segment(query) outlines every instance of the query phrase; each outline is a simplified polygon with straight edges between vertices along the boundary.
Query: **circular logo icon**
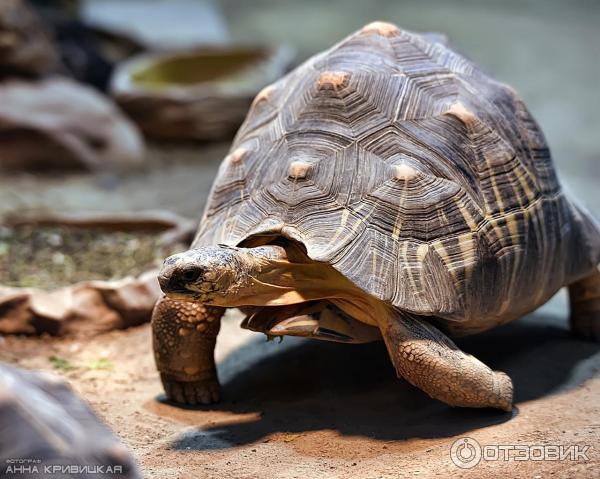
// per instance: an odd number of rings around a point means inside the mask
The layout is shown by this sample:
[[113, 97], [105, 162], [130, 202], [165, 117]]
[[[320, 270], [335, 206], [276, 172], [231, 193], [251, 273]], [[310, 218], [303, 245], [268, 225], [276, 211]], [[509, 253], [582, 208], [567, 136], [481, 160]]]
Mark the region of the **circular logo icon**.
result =
[[465, 437], [457, 440], [452, 444], [450, 452], [452, 462], [457, 466], [464, 469], [469, 469], [475, 467], [480, 461], [482, 456], [481, 445], [474, 439], [469, 437]]

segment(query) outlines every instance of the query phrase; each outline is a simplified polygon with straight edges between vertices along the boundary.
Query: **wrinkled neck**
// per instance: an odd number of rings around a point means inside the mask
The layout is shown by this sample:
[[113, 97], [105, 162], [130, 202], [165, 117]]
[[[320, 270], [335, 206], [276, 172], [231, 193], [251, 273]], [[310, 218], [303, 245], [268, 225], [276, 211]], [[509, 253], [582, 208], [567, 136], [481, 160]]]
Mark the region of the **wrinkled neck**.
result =
[[364, 292], [329, 264], [316, 262], [310, 259], [298, 249], [287, 249], [280, 246], [267, 245], [259, 247], [246, 249], [243, 253], [249, 255], [245, 263], [250, 265], [235, 294], [232, 306], [280, 306], [316, 300], [328, 299], [351, 316], [370, 324], [376, 324], [378, 319], [388, 314], [390, 308], [379, 300]]

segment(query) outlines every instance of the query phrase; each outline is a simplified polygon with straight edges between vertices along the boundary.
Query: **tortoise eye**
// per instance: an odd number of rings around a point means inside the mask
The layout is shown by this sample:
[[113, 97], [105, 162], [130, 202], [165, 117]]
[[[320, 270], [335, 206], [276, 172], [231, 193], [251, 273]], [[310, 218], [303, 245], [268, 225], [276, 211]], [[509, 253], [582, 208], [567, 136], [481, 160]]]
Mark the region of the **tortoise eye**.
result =
[[185, 282], [192, 282], [198, 279], [200, 276], [202, 272], [201, 268], [195, 267], [193, 268], [188, 268], [182, 271], [179, 276], [180, 276], [181, 280]]

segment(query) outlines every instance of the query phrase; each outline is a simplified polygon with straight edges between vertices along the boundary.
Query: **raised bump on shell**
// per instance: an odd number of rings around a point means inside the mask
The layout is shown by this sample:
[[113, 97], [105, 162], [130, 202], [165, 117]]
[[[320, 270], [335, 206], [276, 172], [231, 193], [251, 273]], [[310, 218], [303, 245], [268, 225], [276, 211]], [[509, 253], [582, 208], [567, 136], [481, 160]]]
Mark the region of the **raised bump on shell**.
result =
[[228, 155], [228, 161], [233, 164], [239, 164], [244, 158], [247, 154], [248, 150], [242, 147], [237, 147], [232, 153]]
[[345, 86], [346, 83], [349, 77], [349, 73], [340, 71], [328, 71], [322, 73], [319, 77], [317, 84], [319, 89], [328, 88], [332, 88], [336, 89]]
[[302, 179], [306, 177], [312, 168], [312, 166], [310, 163], [302, 161], [295, 161], [290, 164], [288, 171], [288, 177], [294, 179]]
[[393, 24], [386, 22], [379, 21], [375, 21], [366, 25], [361, 31], [365, 33], [377, 33], [381, 35], [387, 37], [397, 36], [400, 32], [399, 28]]
[[418, 171], [412, 167], [406, 164], [402, 164], [393, 166], [394, 172], [394, 178], [401, 180], [408, 180], [414, 178], [418, 175]]
[[455, 102], [445, 114], [450, 114], [458, 119], [466, 125], [471, 125], [477, 122], [477, 116], [462, 103], [460, 102]]
[[265, 87], [256, 95], [256, 96], [253, 101], [253, 105], [255, 105], [261, 102], [262, 101], [268, 101], [271, 95], [274, 90], [274, 86], [273, 85], [269, 85]]

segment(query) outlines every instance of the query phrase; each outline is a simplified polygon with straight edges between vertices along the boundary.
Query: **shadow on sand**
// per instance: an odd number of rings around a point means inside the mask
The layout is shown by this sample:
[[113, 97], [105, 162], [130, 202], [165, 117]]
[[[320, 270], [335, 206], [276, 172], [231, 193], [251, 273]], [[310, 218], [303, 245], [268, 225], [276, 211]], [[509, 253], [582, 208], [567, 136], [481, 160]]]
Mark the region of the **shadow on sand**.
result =
[[[222, 367], [226, 370], [229, 363], [237, 365], [223, 384], [223, 402], [208, 407], [180, 408], [178, 416], [198, 428], [181, 436], [172, 444], [173, 448], [198, 450], [230, 447], [257, 441], [273, 433], [281, 432], [294, 433], [315, 430], [334, 430], [343, 435], [358, 435], [382, 441], [421, 438], [449, 437], [508, 420], [517, 412], [519, 403], [542, 397], [562, 388], [568, 388], [586, 378], [573, 378], [575, 367], [582, 361], [600, 351], [600, 345], [573, 339], [564, 325], [539, 314], [477, 336], [456, 341], [460, 347], [479, 358], [494, 369], [507, 372], [514, 381], [516, 407], [511, 414], [497, 411], [451, 408], [430, 398], [406, 382], [397, 379], [383, 343], [349, 345], [312, 341], [303, 341], [268, 357], [259, 357], [250, 350], [259, 348], [259, 341], [255, 341], [237, 350], [224, 360]], [[249, 415], [254, 412], [253, 420], [200, 426], [199, 410]], [[247, 357], [255, 357], [254, 362], [243, 361]]]

